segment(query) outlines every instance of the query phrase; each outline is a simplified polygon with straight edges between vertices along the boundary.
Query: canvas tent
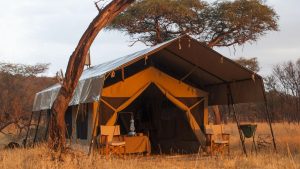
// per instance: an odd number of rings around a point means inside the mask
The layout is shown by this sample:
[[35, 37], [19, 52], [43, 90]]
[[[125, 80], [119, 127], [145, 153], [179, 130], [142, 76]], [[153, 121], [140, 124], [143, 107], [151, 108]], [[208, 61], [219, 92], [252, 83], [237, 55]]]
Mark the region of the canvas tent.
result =
[[[118, 122], [118, 113], [122, 111], [135, 111], [135, 116], [141, 116], [139, 120], [145, 123], [140, 126], [148, 125], [148, 130], [154, 133], [151, 141], [163, 144], [168, 148], [179, 147], [183, 149], [187, 147], [186, 145], [197, 145], [203, 143], [203, 125], [208, 124], [208, 105], [215, 105], [228, 104], [229, 91], [232, 96], [231, 104], [250, 102], [260, 102], [264, 101], [264, 90], [262, 80], [260, 76], [218, 53], [188, 36], [183, 36], [121, 58], [86, 69], [83, 73], [73, 96], [70, 106], [75, 107], [83, 104], [88, 105], [87, 112], [91, 115], [87, 123], [88, 133], [92, 133], [93, 124], [105, 124], [112, 125]], [[60, 86], [57, 84], [36, 94], [33, 111], [38, 111], [50, 109], [59, 90]], [[69, 114], [75, 117], [75, 112], [70, 109]], [[69, 121], [73, 122], [71, 126], [74, 126], [76, 122], [72, 117]], [[97, 113], [99, 114], [95, 123], [95, 118]], [[90, 139], [91, 135], [85, 138]]]

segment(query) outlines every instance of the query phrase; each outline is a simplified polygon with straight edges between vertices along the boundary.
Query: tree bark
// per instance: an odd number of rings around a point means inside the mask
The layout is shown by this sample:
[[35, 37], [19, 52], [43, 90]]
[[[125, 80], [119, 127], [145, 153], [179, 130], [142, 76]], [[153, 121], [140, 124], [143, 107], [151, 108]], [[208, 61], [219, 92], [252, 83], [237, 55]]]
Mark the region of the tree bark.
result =
[[82, 36], [75, 50], [70, 57], [65, 75], [65, 78], [56, 99], [53, 104], [51, 111], [51, 116], [49, 132], [49, 147], [54, 150], [64, 150], [66, 142], [65, 136], [66, 130], [65, 121], [64, 116], [68, 106], [83, 70], [86, 57], [88, 53], [90, 47], [98, 33], [103, 28], [117, 16], [121, 12], [135, 0], [114, 0], [111, 2], [101, 10], [99, 10], [99, 13], [92, 21], [87, 29]]

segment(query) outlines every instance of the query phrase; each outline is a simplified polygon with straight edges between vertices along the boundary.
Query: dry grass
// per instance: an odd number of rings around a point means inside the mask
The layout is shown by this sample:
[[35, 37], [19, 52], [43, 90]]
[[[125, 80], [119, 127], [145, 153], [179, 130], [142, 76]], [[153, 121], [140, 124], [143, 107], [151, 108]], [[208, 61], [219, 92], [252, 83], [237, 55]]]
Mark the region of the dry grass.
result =
[[[247, 159], [241, 152], [239, 144], [239, 138], [237, 134], [236, 128], [233, 124], [229, 126], [232, 133], [232, 154], [228, 157], [207, 157], [199, 155], [152, 156], [148, 157], [138, 156], [128, 156], [124, 159], [112, 158], [107, 160], [98, 155], [88, 156], [83, 153], [77, 152], [74, 151], [63, 156], [64, 161], [53, 160], [53, 154], [47, 149], [45, 145], [41, 145], [36, 148], [32, 149], [0, 150], [0, 168], [3, 169], [22, 168], [26, 169], [43, 168], [65, 168], [69, 169], [90, 168], [108, 168], [117, 169], [122, 168], [126, 169], [133, 168], [156, 168], [160, 169], [165, 168], [227, 168], [254, 168], [275, 169], [288, 168], [286, 169], [300, 168], [300, 125], [290, 125], [280, 123], [282, 124], [275, 124], [274, 129], [276, 136], [279, 149], [278, 154], [274, 153], [270, 148], [262, 150], [256, 155], [255, 153], [251, 153]], [[266, 124], [259, 124], [257, 135], [264, 134], [269, 134], [269, 132]], [[247, 147], [250, 153], [251, 146], [250, 140], [247, 140]]]

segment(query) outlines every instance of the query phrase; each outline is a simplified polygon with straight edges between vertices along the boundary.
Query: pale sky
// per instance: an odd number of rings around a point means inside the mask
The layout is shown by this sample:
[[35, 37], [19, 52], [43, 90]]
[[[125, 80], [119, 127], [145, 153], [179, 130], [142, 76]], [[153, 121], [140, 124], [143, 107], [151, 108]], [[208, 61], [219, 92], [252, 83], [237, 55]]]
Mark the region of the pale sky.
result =
[[[33, 64], [38, 63], [51, 63], [50, 68], [46, 75], [53, 75], [60, 69], [65, 70], [69, 57], [75, 48], [81, 36], [93, 18], [97, 15], [97, 11], [92, 0], [0, 0], [0, 61], [3, 62]], [[268, 75], [272, 70], [272, 66], [279, 63], [300, 58], [300, 12], [299, 8], [300, 4], [300, 0], [268, 0], [267, 4], [274, 7], [280, 18], [279, 24], [280, 32], [271, 32], [264, 36], [257, 42], [253, 44], [246, 44], [240, 47], [233, 48], [215, 48], [220, 53], [232, 59], [240, 57], [257, 57], [262, 69], [259, 73], [262, 75]], [[105, 31], [101, 31], [91, 49], [91, 54], [92, 66], [146, 48], [143, 44], [138, 44], [129, 48], [130, 40], [125, 34], [115, 31], [111, 32]]]

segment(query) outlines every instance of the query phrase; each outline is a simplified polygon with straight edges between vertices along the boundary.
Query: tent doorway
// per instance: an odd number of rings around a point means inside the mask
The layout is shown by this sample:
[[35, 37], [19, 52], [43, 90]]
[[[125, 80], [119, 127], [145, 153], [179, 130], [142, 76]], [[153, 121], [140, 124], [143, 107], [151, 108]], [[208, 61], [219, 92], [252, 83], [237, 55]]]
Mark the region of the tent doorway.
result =
[[[167, 153], [193, 153], [198, 151], [200, 144], [191, 127], [184, 111], [180, 109], [169, 100], [158, 88], [155, 84], [150, 84], [146, 90], [135, 100], [121, 112], [132, 112], [134, 116], [136, 132], [141, 133], [148, 135], [151, 142], [152, 148], [152, 153], [160, 153], [158, 152]], [[124, 114], [120, 113], [116, 123], [120, 125], [122, 134], [127, 134], [129, 131], [129, 126], [130, 114]]]

